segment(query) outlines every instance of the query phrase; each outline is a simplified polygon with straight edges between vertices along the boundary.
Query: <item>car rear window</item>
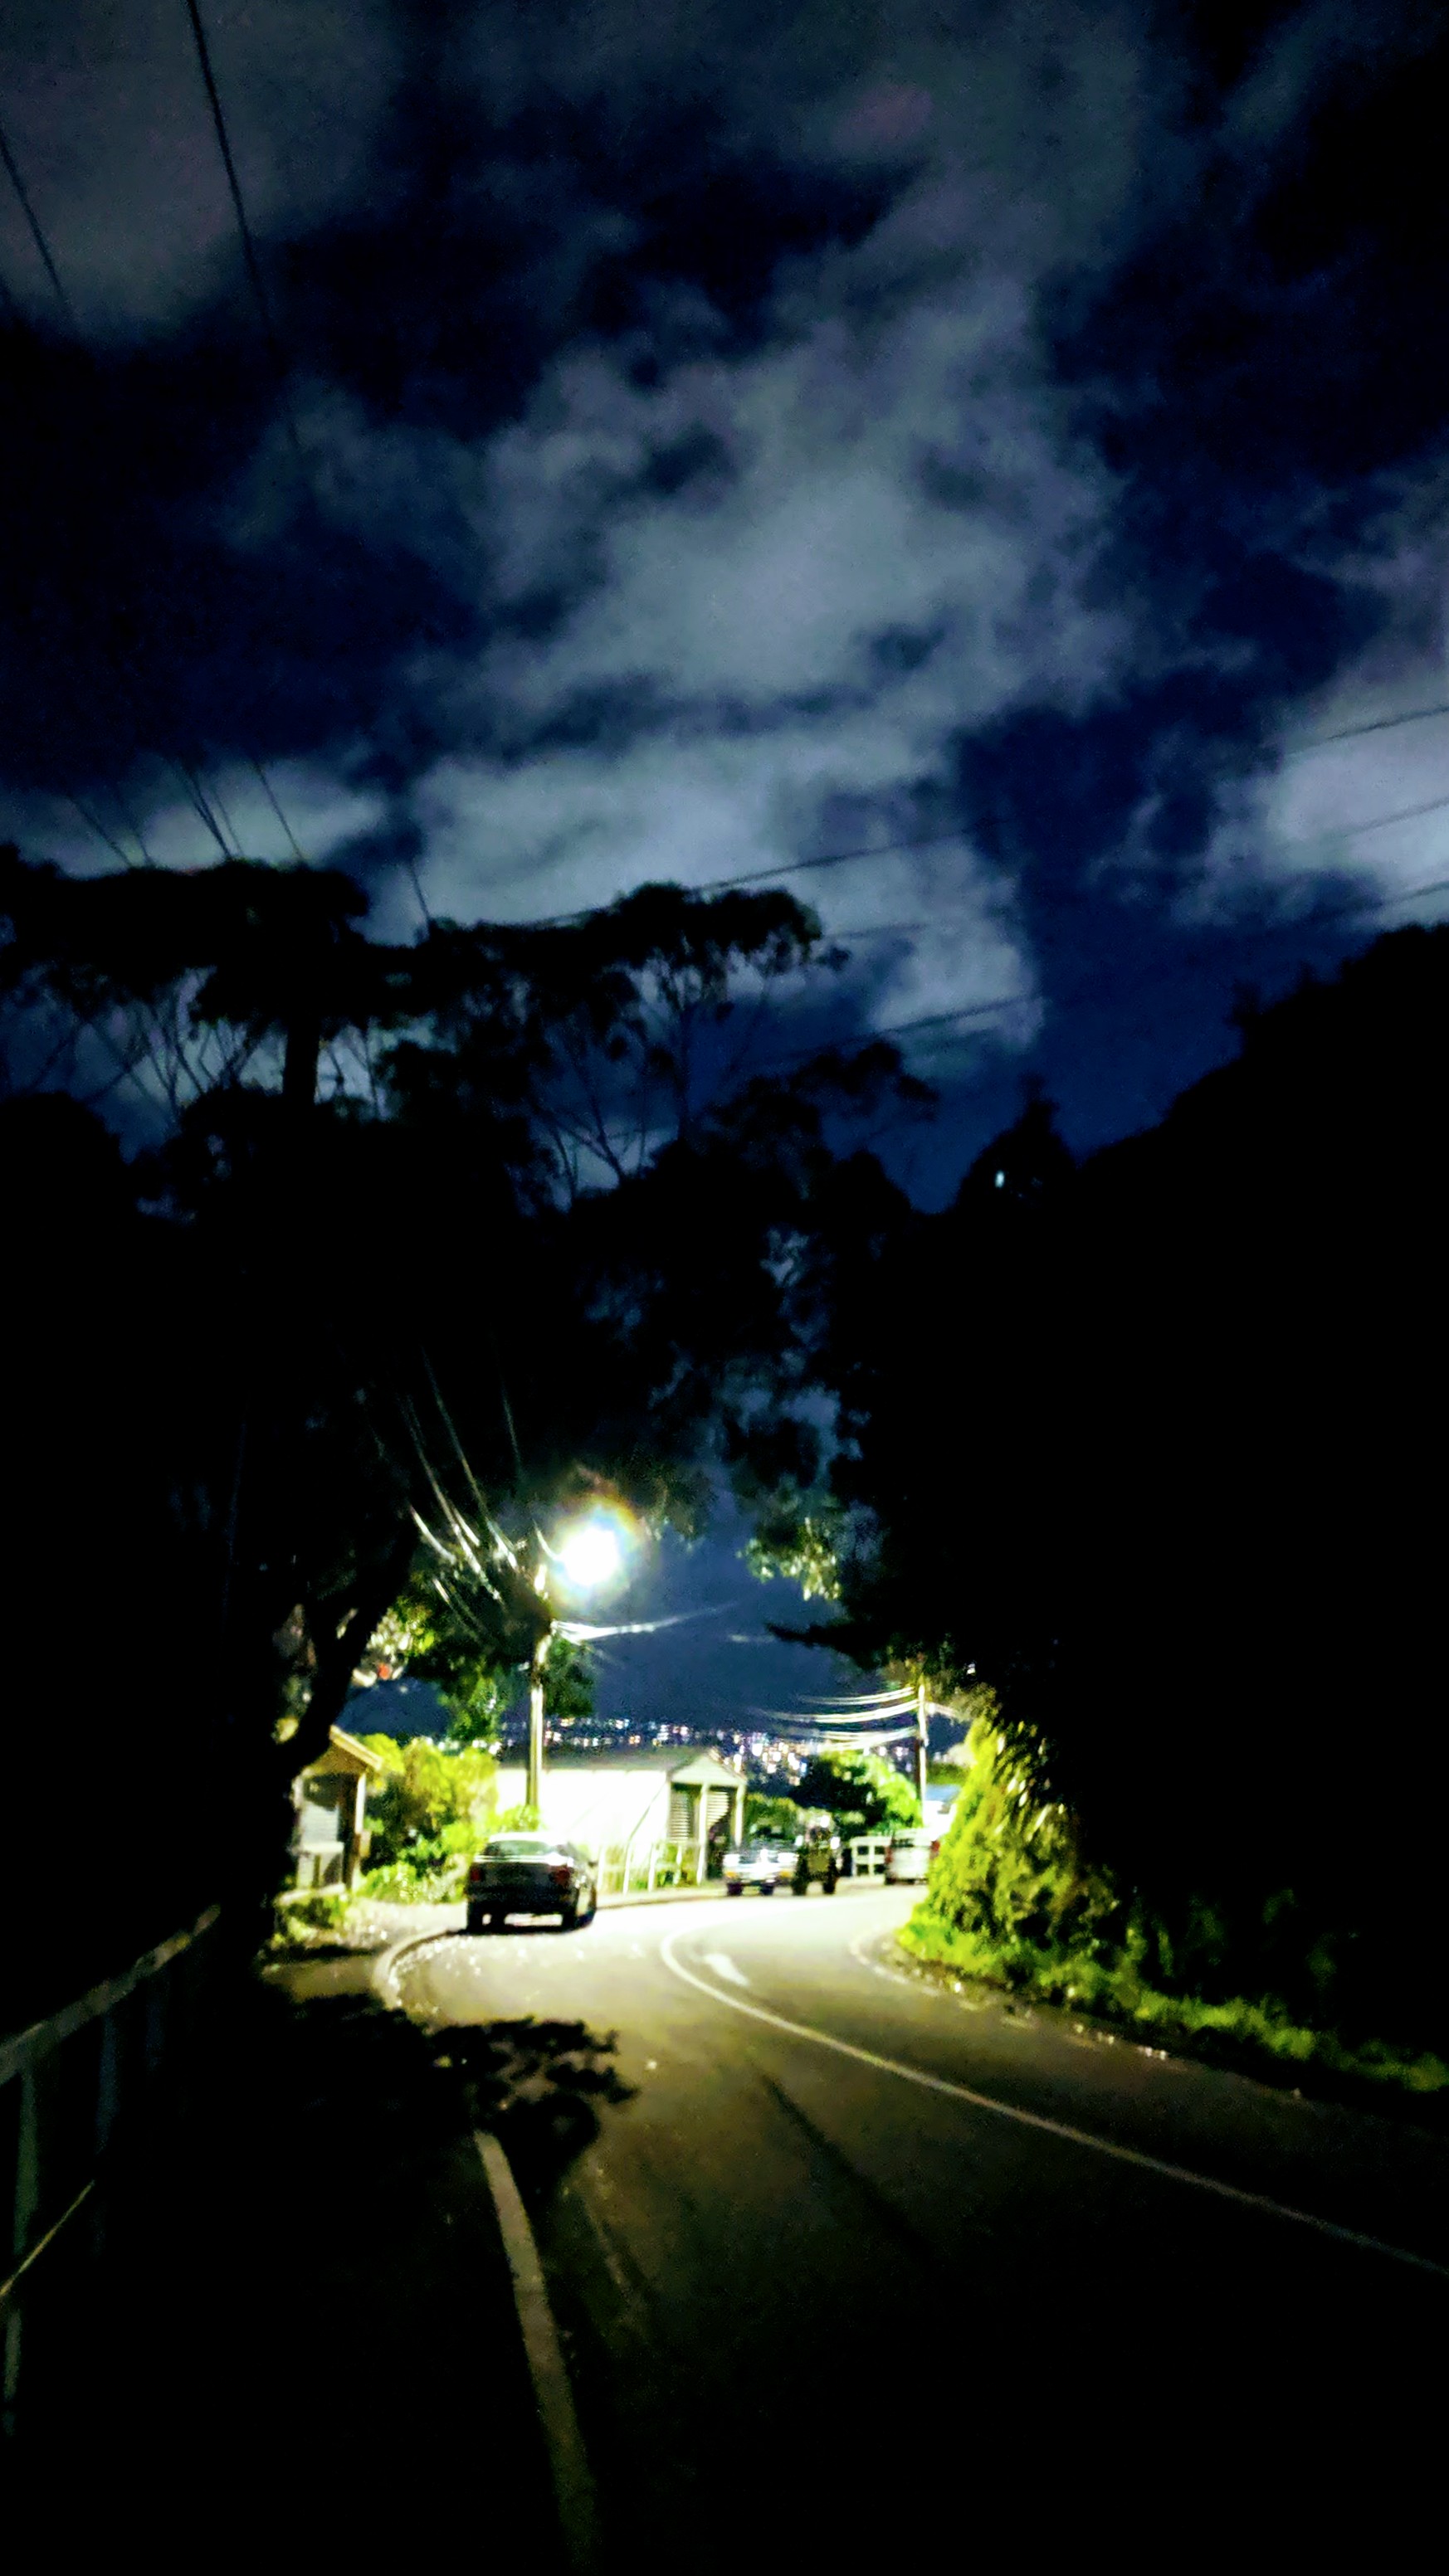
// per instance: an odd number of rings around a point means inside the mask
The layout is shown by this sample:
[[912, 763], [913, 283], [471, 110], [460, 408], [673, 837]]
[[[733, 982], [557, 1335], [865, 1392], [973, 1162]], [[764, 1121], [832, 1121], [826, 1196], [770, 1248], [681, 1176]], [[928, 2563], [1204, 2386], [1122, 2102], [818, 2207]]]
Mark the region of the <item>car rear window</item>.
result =
[[504, 1857], [523, 1857], [539, 1855], [552, 1851], [555, 1846], [545, 1837], [507, 1836], [491, 1840], [485, 1847], [486, 1855]]

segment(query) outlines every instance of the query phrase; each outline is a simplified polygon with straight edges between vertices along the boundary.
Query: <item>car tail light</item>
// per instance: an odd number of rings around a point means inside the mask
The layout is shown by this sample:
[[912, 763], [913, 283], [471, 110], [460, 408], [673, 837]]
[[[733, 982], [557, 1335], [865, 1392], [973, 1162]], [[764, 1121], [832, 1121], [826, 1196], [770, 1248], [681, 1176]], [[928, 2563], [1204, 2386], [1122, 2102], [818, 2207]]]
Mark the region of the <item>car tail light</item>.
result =
[[567, 1863], [551, 1867], [549, 1874], [551, 1881], [555, 1886], [566, 1887], [571, 1883], [572, 1873], [571, 1867]]
[[470, 1885], [481, 1883], [485, 1874], [484, 1865], [480, 1860], [474, 1860], [469, 1869], [468, 1880]]

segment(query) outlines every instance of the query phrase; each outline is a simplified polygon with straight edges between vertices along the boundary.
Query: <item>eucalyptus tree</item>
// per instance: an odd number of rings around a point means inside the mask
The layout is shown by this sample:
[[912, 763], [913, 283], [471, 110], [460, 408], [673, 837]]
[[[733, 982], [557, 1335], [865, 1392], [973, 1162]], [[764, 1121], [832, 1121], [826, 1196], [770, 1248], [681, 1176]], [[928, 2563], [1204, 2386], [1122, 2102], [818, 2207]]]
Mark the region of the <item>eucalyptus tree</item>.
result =
[[[324, 1742], [368, 1638], [409, 1575], [419, 1531], [484, 1502], [505, 1537], [569, 1497], [608, 1489], [646, 1517], [697, 1526], [712, 1462], [765, 1485], [815, 1467], [817, 1359], [838, 1248], [885, 1187], [870, 1157], [841, 1156], [842, 1142], [888, 1110], [922, 1105], [887, 1048], [770, 1067], [782, 997], [805, 995], [834, 962], [811, 915], [782, 893], [700, 896], [656, 886], [581, 921], [540, 928], [436, 923], [407, 947], [370, 940], [361, 890], [338, 872], [228, 864], [190, 875], [149, 869], [78, 882], [9, 854], [0, 864], [0, 1028], [10, 1075], [9, 1140], [61, 1090], [130, 1122], [132, 1161], [101, 1153], [126, 1252], [87, 1284], [95, 1308], [124, 1310], [140, 1401], [124, 1432], [150, 1500], [131, 1534], [157, 1596], [186, 1600], [183, 1701], [217, 1718], [206, 1762], [253, 1785], [237, 1826], [242, 1864], [274, 1827], [284, 1778]], [[66, 1632], [98, 1669], [114, 1651], [115, 1604], [88, 1626], [83, 1555], [33, 1546], [26, 1557], [40, 1634]], [[499, 1656], [527, 1645], [528, 1608], [505, 1584]], [[92, 1422], [67, 1425], [83, 1485], [87, 1442], [110, 1439], [104, 1402]], [[55, 1193], [32, 1156], [27, 1221], [44, 1230]], [[64, 1378], [67, 1339], [43, 1335], [45, 1386]], [[102, 1186], [77, 1153], [66, 1189]], [[45, 1449], [47, 1402], [38, 1402], [27, 1438]], [[35, 1467], [22, 1442], [10, 1470], [20, 1488]]]

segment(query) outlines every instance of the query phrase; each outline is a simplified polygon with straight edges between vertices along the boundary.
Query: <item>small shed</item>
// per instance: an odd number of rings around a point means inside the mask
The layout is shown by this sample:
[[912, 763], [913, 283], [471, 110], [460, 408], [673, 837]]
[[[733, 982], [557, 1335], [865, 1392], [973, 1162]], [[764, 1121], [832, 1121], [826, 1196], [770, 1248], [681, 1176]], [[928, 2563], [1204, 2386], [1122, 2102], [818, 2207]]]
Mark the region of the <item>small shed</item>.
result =
[[713, 1842], [722, 1846], [731, 1833], [736, 1841], [743, 1838], [745, 1779], [707, 1748], [671, 1770], [669, 1777], [669, 1834], [672, 1839], [695, 1842], [701, 1856], [700, 1877], [705, 1875], [705, 1861]]
[[352, 1736], [333, 1725], [326, 1751], [292, 1782], [296, 1820], [292, 1846], [295, 1862], [295, 1884], [300, 1888], [353, 1887], [361, 1869], [367, 1847], [366, 1802], [368, 1781], [384, 1772], [382, 1760]]

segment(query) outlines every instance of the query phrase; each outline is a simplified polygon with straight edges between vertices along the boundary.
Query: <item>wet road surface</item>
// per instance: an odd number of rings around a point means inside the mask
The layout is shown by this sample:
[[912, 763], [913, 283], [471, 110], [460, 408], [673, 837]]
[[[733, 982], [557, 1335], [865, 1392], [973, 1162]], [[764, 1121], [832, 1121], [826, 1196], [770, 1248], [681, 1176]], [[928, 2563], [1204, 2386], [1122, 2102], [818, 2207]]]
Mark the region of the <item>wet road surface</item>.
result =
[[[1436, 2490], [1449, 2284], [1449, 2144], [1410, 2127], [1311, 2101], [912, 1977], [890, 1938], [913, 1894], [877, 1890], [612, 1912], [572, 1937], [544, 1929], [439, 1943], [404, 1965], [407, 2008], [433, 2027], [536, 2016], [615, 2033], [628, 2102], [602, 2107], [596, 2138], [536, 2199], [535, 2220], [617, 2563], [674, 2535], [686, 2565], [713, 2568], [800, 2547], [854, 2565], [972, 2541], [1036, 2516], [1044, 2545], [1135, 2499], [1188, 2538], [1337, 2534], [1366, 2502], [1385, 2542]], [[1155, 2521], [1120, 2552], [1130, 2564], [1163, 2564]]]

